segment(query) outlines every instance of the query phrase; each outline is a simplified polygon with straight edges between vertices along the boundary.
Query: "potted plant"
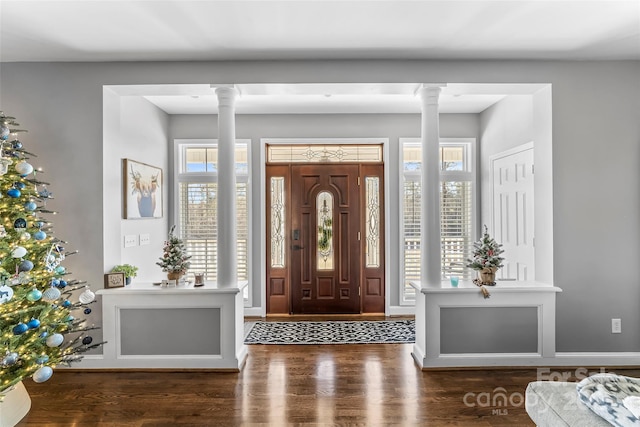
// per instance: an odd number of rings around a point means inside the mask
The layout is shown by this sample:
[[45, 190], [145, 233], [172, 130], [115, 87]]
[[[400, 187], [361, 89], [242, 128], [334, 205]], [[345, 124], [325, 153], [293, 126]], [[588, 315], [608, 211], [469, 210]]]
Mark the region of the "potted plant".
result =
[[137, 276], [138, 267], [128, 264], [120, 264], [122, 265], [117, 265], [112, 268], [111, 272], [117, 272], [124, 273], [126, 282], [125, 282], [127, 286], [131, 283], [131, 279]]
[[468, 259], [467, 267], [471, 268], [478, 271], [478, 279], [482, 285], [495, 285], [495, 274], [498, 269], [503, 266], [502, 261], [505, 259], [499, 256], [504, 252], [502, 245], [497, 243], [494, 239], [489, 236], [487, 227], [485, 224], [483, 237], [478, 241], [474, 243], [473, 259]]
[[188, 260], [192, 257], [187, 254], [184, 242], [174, 234], [175, 224], [169, 232], [168, 239], [165, 243], [163, 251], [163, 256], [159, 258], [160, 262], [155, 263], [162, 268], [162, 271], [167, 272], [167, 278], [170, 280], [179, 280], [180, 277], [185, 274], [190, 266], [190, 262]]

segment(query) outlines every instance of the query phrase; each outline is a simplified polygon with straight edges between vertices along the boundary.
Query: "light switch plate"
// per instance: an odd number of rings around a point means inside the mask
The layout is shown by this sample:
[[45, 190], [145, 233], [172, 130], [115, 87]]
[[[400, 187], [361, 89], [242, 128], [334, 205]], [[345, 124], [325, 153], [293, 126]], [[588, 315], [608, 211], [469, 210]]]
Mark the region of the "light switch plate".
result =
[[146, 233], [147, 234], [140, 234], [139, 237], [139, 242], [140, 246], [147, 245], [151, 244], [150, 243], [150, 234]]
[[125, 235], [124, 238], [124, 248], [137, 246], [137, 235]]

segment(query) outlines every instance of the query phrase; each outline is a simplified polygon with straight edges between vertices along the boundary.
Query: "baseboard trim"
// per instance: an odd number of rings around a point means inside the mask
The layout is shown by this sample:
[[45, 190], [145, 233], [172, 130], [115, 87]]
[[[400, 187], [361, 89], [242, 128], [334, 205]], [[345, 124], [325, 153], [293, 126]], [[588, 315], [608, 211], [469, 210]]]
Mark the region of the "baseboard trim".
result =
[[249, 317], [264, 317], [263, 312], [261, 307], [245, 307], [244, 310], [244, 316]]
[[640, 352], [557, 352], [554, 361], [558, 363], [554, 366], [609, 366], [640, 367]]
[[415, 315], [415, 306], [389, 306], [388, 309], [388, 316], [398, 316], [411, 315]]

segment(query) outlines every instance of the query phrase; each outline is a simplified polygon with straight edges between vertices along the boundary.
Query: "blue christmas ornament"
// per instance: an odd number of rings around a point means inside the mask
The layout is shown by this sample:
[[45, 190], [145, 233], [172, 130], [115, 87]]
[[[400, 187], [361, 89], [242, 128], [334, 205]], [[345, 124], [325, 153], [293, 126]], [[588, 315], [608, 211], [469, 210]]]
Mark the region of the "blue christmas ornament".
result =
[[69, 307], [71, 306], [71, 302], [69, 300], [65, 300], [62, 305], [64, 306], [62, 307]]
[[60, 290], [54, 287], [50, 287], [52, 288], [46, 289], [43, 293], [43, 298], [47, 301], [54, 301], [60, 298], [61, 294]]
[[93, 340], [91, 336], [87, 336], [82, 339], [82, 343], [85, 345], [87, 345], [91, 344]]
[[8, 139], [10, 134], [10, 129], [7, 127], [3, 125], [0, 128], [0, 139], [4, 141]]
[[17, 182], [13, 185], [20, 190], [23, 190], [24, 189], [26, 185], [22, 182]]
[[43, 295], [41, 291], [37, 289], [33, 289], [27, 293], [26, 298], [30, 301], [34, 302], [39, 300], [41, 299]]
[[37, 207], [36, 203], [32, 201], [25, 203], [24, 207], [25, 207], [26, 210], [31, 211], [35, 211]]
[[52, 194], [54, 193], [50, 192], [47, 188], [43, 188], [45, 189], [38, 191], [39, 196], [42, 198], [49, 198], [54, 195]]
[[43, 364], [49, 361], [49, 356], [47, 355], [42, 355], [36, 358], [36, 363], [41, 364]]
[[69, 315], [65, 320], [67, 322], [72, 322], [75, 318], [73, 316]]
[[62, 288], [66, 287], [68, 283], [67, 282], [67, 281], [63, 279], [59, 279], [58, 287], [61, 288]]
[[14, 335], [20, 335], [27, 331], [29, 329], [27, 325], [23, 323], [19, 323], [18, 325], [14, 326], [13, 330]]
[[55, 272], [58, 274], [64, 274], [66, 270], [65, 267], [61, 266], [57, 266], [59, 267], [56, 267]]
[[50, 334], [47, 331], [43, 331], [40, 335], [41, 338], [45, 338]]
[[24, 146], [23, 145], [20, 140], [15, 140], [11, 142], [14, 149], [20, 149]]
[[48, 235], [44, 232], [40, 230], [33, 234], [34, 239], [38, 241], [44, 240], [47, 236]]
[[34, 373], [32, 378], [34, 382], [39, 383], [41, 383], [47, 381], [52, 376], [53, 372], [52, 368], [48, 366], [43, 366], [40, 368]]
[[30, 271], [34, 268], [34, 264], [30, 261], [28, 260], [24, 260], [20, 263], [19, 267], [19, 271]]
[[52, 279], [51, 284], [53, 286], [57, 286], [55, 287], [59, 286], [60, 282], [60, 281], [61, 280], [53, 278], [55, 279]]
[[93, 311], [89, 308], [85, 308], [83, 312], [87, 315], [91, 313]]
[[30, 329], [34, 329], [39, 327], [41, 323], [38, 319], [31, 319], [27, 324], [27, 325], [29, 328]]
[[7, 366], [11, 366], [15, 364], [18, 361], [19, 357], [18, 353], [14, 352], [12, 352], [8, 354], [2, 359], [2, 365]]
[[21, 193], [17, 188], [12, 188], [7, 191], [7, 195], [12, 198], [16, 198], [20, 197]]

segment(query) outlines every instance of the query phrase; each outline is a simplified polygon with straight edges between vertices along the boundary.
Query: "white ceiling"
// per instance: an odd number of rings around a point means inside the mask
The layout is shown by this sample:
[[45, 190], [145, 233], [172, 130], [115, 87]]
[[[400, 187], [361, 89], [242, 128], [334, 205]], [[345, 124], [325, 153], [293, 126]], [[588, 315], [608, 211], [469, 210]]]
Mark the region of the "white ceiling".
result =
[[286, 1], [254, 0], [210, 1], [90, 0], [0, 0], [0, 61], [114, 61], [336, 59], [414, 59], [437, 58], [476, 59], [568, 59], [573, 60], [640, 59], [640, 0], [499, 0], [446, 0], [391, 0], [290, 0]]
[[[378, 59], [503, 59], [640, 60], [640, 0], [601, 0], [595, 1], [549, 0], [392, 0], [280, 0], [201, 0], [197, 1], [111, 0], [0, 0], [0, 62], [65, 61], [152, 61]], [[342, 85], [241, 85], [237, 113], [418, 113], [421, 107], [414, 94], [417, 84]], [[138, 86], [119, 90], [143, 96], [170, 114], [215, 114], [217, 110], [216, 96], [208, 85], [174, 85], [170, 86]], [[534, 93], [538, 85], [453, 85], [444, 89], [441, 98], [441, 113], [478, 113], [510, 93]]]

